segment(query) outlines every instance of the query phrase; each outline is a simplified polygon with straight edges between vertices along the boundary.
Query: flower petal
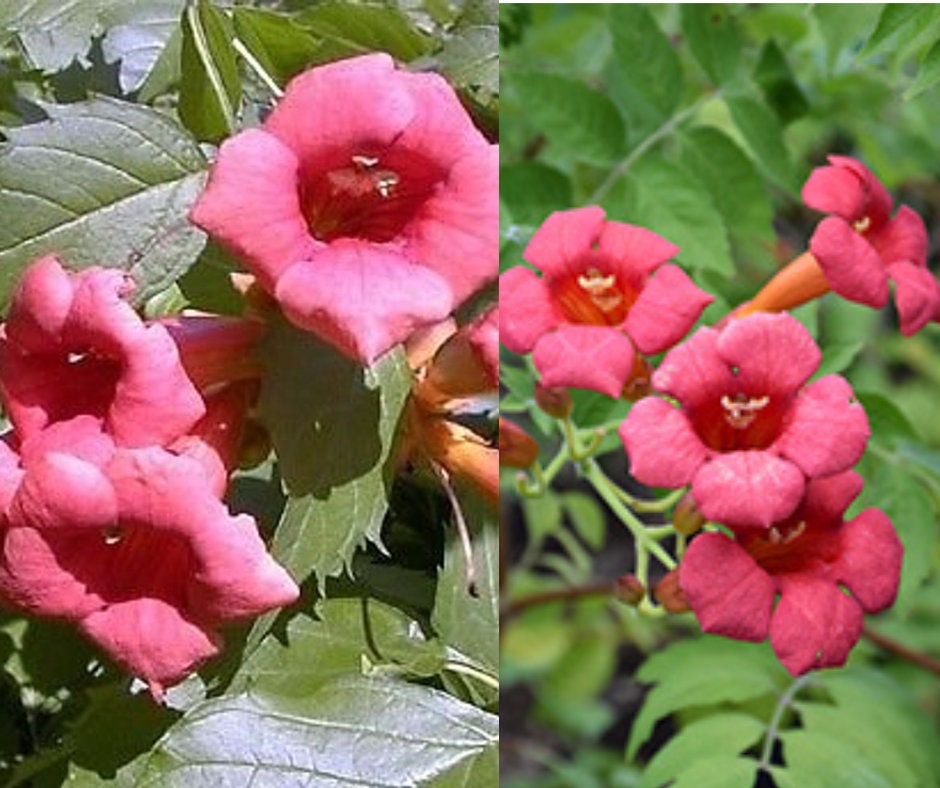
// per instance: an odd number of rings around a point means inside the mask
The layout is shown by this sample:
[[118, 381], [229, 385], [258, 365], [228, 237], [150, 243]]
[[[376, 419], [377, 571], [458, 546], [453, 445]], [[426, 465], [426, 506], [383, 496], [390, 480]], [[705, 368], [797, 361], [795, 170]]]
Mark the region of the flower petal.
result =
[[552, 213], [533, 236], [523, 253], [523, 258], [534, 266], [551, 276], [564, 274], [572, 263], [591, 252], [594, 245], [598, 240], [604, 227], [605, 211], [597, 205]]
[[758, 642], [764, 640], [769, 633], [776, 588], [774, 580], [733, 540], [724, 534], [706, 533], [695, 538], [682, 559], [679, 569], [680, 584], [704, 631], [736, 639]]
[[844, 220], [829, 216], [820, 222], [810, 240], [810, 250], [819, 263], [832, 289], [844, 298], [876, 308], [882, 308], [887, 302], [889, 293], [884, 265], [880, 256], [867, 240], [860, 235]]
[[642, 281], [664, 263], [675, 256], [680, 252], [680, 248], [653, 232], [645, 228], [621, 222], [610, 221], [604, 223], [598, 242], [598, 251], [603, 255], [617, 262], [615, 271], [623, 270], [627, 275], [627, 281]]
[[794, 462], [810, 477], [825, 476], [849, 469], [861, 458], [871, 432], [863, 406], [855, 401], [851, 387], [845, 379], [837, 375], [826, 375], [804, 388], [795, 401], [782, 432], [772, 447]]
[[728, 366], [738, 367], [737, 384], [747, 393], [757, 395], [768, 394], [772, 397], [786, 398], [795, 393], [818, 368], [821, 358], [821, 352], [806, 328], [795, 318], [788, 314], [759, 313], [737, 320], [732, 320], [721, 333], [717, 347], [718, 353]]
[[713, 456], [697, 473], [693, 481], [693, 494], [700, 510], [707, 519], [735, 528], [763, 526], [768, 527], [792, 514], [799, 504], [805, 488], [805, 478], [797, 466], [766, 451], [748, 450]]
[[835, 166], [824, 166], [813, 169], [802, 189], [801, 194], [804, 203], [813, 210], [836, 215], [849, 222], [861, 220], [867, 200], [862, 181], [851, 169]]
[[708, 452], [682, 411], [655, 397], [648, 397], [634, 404], [618, 431], [630, 460], [630, 473], [644, 484], [660, 487], [677, 488], [690, 484], [697, 471], [707, 459]]
[[843, 514], [862, 491], [864, 484], [863, 478], [854, 471], [846, 471], [829, 476], [810, 479], [807, 485], [805, 495], [798, 514], [799, 518], [821, 525], [832, 523], [841, 528]]
[[895, 282], [895, 301], [899, 315], [901, 332], [906, 336], [912, 336], [930, 322], [940, 320], [940, 286], [930, 270], [907, 261], [892, 263], [888, 268], [888, 276]]
[[160, 599], [144, 598], [115, 604], [88, 616], [80, 624], [79, 630], [94, 642], [120, 666], [149, 684], [152, 694], [157, 698], [161, 697], [163, 688], [178, 683], [203, 662], [217, 654], [222, 646], [221, 638], [184, 617], [178, 609]]
[[542, 384], [549, 387], [565, 387], [584, 388], [598, 391], [612, 397], [619, 397], [633, 367], [634, 349], [629, 339], [617, 329], [595, 326], [571, 325], [562, 327], [542, 338], [535, 347], [533, 360], [542, 377]]
[[449, 286], [438, 274], [424, 267], [412, 264], [398, 255], [356, 240], [337, 240], [310, 260], [298, 263], [287, 270], [277, 283], [276, 295], [286, 315], [295, 325], [313, 332], [348, 356], [366, 365], [409, 336], [414, 330], [448, 315], [453, 305], [453, 297]]
[[521, 265], [504, 272], [499, 278], [499, 301], [502, 307], [499, 318], [499, 339], [508, 349], [516, 353], [529, 353], [541, 337], [559, 325], [561, 321], [553, 306], [549, 289], [545, 282], [530, 270]]
[[691, 328], [707, 305], [713, 301], [714, 297], [698, 288], [681, 269], [673, 265], [663, 265], [646, 285], [637, 300], [630, 309], [624, 328], [640, 352], [649, 355], [661, 352], [678, 342]]
[[74, 290], [70, 276], [63, 267], [59, 258], [54, 255], [48, 255], [35, 261], [25, 270], [12, 299], [5, 327], [6, 337], [15, 344], [32, 353], [48, 352], [57, 348], [59, 335], [62, 331], [71, 308]]
[[899, 587], [903, 547], [891, 522], [881, 510], [871, 508], [865, 510], [843, 526], [840, 532], [841, 548], [836, 571], [837, 580], [846, 585], [866, 612], [874, 613], [889, 607], [894, 601]]
[[677, 399], [685, 408], [694, 408], [721, 396], [734, 387], [734, 377], [728, 364], [718, 355], [717, 348], [719, 332], [707, 327], [700, 327], [690, 338], [670, 350], [654, 373], [652, 380], [654, 389]]
[[[265, 130], [276, 136], [296, 154], [305, 169], [322, 166], [323, 156], [341, 154], [344, 158], [342, 164], [347, 166], [352, 155], [371, 155], [391, 145], [415, 117], [416, 109], [413, 93], [406, 81], [400, 79], [391, 57], [382, 52], [333, 62], [302, 73], [289, 83], [284, 96], [264, 124]], [[327, 167], [338, 165], [339, 161], [327, 162]]]
[[423, 206], [420, 213], [407, 230], [407, 252], [409, 257], [436, 272], [449, 283], [454, 293], [455, 303], [459, 304], [497, 276], [499, 251], [498, 210], [498, 147], [485, 145], [466, 156], [452, 166], [446, 180]]
[[862, 610], [857, 602], [845, 594], [833, 583], [809, 577], [792, 575], [779, 578], [781, 586], [781, 598], [771, 621], [771, 644], [778, 658], [792, 675], [796, 676], [817, 668], [842, 666], [845, 662], [849, 653], [861, 635], [863, 621]]
[[[226, 140], [220, 148], [206, 187], [190, 213], [190, 220], [215, 238], [235, 255], [245, 261], [267, 291], [273, 290], [276, 279], [288, 266], [311, 255], [319, 245], [312, 237], [301, 209], [299, 193], [299, 165], [297, 156], [275, 136], [259, 129], [250, 129]], [[313, 114], [304, 112], [306, 118]]]
[[922, 268], [926, 266], [928, 249], [928, 234], [922, 218], [907, 205], [902, 205], [893, 219], [868, 233], [867, 237], [886, 265], [901, 261], [907, 261]]

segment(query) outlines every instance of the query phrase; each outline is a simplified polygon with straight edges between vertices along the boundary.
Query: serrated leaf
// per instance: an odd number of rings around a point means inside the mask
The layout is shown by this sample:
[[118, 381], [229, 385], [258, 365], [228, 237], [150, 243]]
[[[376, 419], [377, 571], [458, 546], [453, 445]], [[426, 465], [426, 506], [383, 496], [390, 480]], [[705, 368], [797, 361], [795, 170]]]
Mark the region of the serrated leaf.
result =
[[724, 223], [707, 190], [692, 176], [677, 165], [658, 156], [646, 156], [629, 170], [626, 176], [616, 183], [603, 202], [609, 213], [609, 218], [641, 225], [654, 231], [681, 247], [677, 260], [687, 266], [713, 270], [726, 276], [734, 275], [734, 269]]
[[751, 161], [730, 138], [716, 128], [697, 125], [681, 134], [681, 162], [706, 188], [725, 222], [732, 240], [743, 246], [742, 252], [747, 253], [753, 248], [771, 244], [774, 239], [772, 204], [764, 182]]
[[119, 79], [123, 92], [130, 92], [139, 87], [156, 62], [163, 48], [177, 26], [185, 0], [54, 0], [36, 0], [28, 3], [9, 2], [0, 6], [0, 28], [16, 31], [30, 61], [44, 71], [60, 71], [76, 60], [84, 62], [94, 37], [103, 35], [102, 48], [106, 61], [120, 61]]
[[902, 613], [909, 608], [919, 588], [930, 572], [932, 551], [937, 541], [937, 519], [929, 496], [921, 483], [900, 466], [885, 463], [876, 475], [872, 485], [871, 501], [889, 516], [904, 546], [904, 553], [899, 590], [895, 608]]
[[867, 763], [860, 753], [841, 737], [805, 730], [784, 731], [779, 737], [783, 743], [786, 768], [772, 767], [772, 773], [776, 784], [781, 788], [804, 788], [808, 785], [844, 785], [856, 788], [893, 788], [899, 784], [887, 781]]
[[938, 11], [934, 4], [885, 3], [875, 28], [858, 57], [867, 57], [881, 52], [921, 31], [936, 18]]
[[564, 173], [543, 163], [526, 161], [500, 167], [500, 198], [510, 209], [516, 222], [527, 224], [541, 224], [552, 211], [571, 208], [573, 199], [571, 181]]
[[103, 265], [128, 271], [138, 285], [137, 298], [142, 301], [169, 285], [193, 263], [204, 245], [204, 235], [187, 221], [187, 213], [202, 187], [205, 158], [190, 137], [166, 117], [149, 109], [112, 99], [102, 98], [68, 105], [45, 105], [49, 121], [6, 130], [8, 142], [0, 148], [0, 300], [5, 301], [24, 266], [40, 255], [56, 251], [73, 268]]
[[905, 101], [913, 98], [940, 81], [940, 39], [929, 48], [921, 62], [917, 76], [913, 84], [903, 94]]
[[617, 65], [625, 80], [663, 117], [670, 115], [682, 99], [683, 83], [679, 59], [667, 37], [658, 26], [647, 8], [642, 4], [612, 4], [609, 13]]
[[498, 636], [499, 632], [499, 527], [494, 514], [483, 502], [464, 495], [462, 503], [470, 527], [476, 579], [476, 596], [472, 596], [466, 585], [465, 561], [457, 533], [448, 534], [443, 567], [439, 573], [436, 598], [431, 618], [432, 626], [444, 643], [470, 658], [494, 675], [498, 672], [499, 650]]
[[327, 577], [338, 575], [347, 567], [356, 548], [368, 541], [377, 542], [388, 503], [389, 461], [400, 415], [411, 389], [411, 374], [400, 348], [390, 352], [370, 368], [364, 368], [313, 337], [281, 320], [272, 326], [261, 353], [266, 365], [259, 405], [261, 415], [269, 429], [289, 498], [272, 546], [273, 555], [300, 581], [315, 572], [321, 589]]
[[444, 649], [440, 642], [426, 639], [415, 621], [397, 609], [372, 599], [324, 599], [317, 604], [315, 620], [303, 614], [295, 616], [288, 625], [286, 643], [269, 636], [241, 665], [227, 692], [258, 691], [269, 694], [307, 695], [329, 681], [344, 675], [359, 675], [367, 671], [366, 665], [379, 664], [378, 670], [399, 671], [410, 676], [428, 677], [438, 673], [444, 662]]
[[731, 95], [725, 99], [733, 120], [749, 149], [764, 172], [779, 185], [792, 193], [797, 192], [799, 185], [795, 179], [794, 169], [784, 142], [781, 126], [775, 115], [762, 101], [748, 95]]
[[685, 708], [745, 701], [776, 692], [784, 672], [773, 657], [767, 644], [756, 645], [707, 636], [692, 640], [681, 641], [650, 657], [637, 672], [637, 679], [646, 682], [658, 682], [649, 693], [631, 730], [626, 757], [632, 759], [639, 748], [651, 734], [656, 721], [662, 717]]
[[613, 102], [602, 93], [579, 81], [552, 74], [529, 72], [514, 75], [511, 82], [525, 113], [533, 124], [546, 136], [548, 145], [556, 154], [576, 160], [602, 165], [611, 163], [624, 154], [626, 145], [626, 131], [623, 119]]
[[418, 31], [398, 8], [388, 5], [348, 3], [327, 1], [313, 5], [295, 17], [296, 21], [315, 35], [332, 46], [338, 56], [358, 55], [373, 51], [383, 51], [404, 62], [409, 62], [429, 52], [434, 42], [430, 37]]
[[682, 30], [695, 57], [715, 86], [723, 84], [736, 76], [741, 54], [741, 38], [729, 6], [725, 4], [682, 4], [680, 8]]
[[232, 19], [235, 31], [239, 39], [265, 69], [281, 86], [315, 60], [321, 45], [317, 38], [291, 18], [279, 13], [248, 7], [237, 7], [232, 10]]
[[241, 100], [241, 83], [232, 40], [233, 36], [230, 20], [207, 0], [198, 0], [184, 11], [182, 25], [181, 78], [178, 112], [182, 121], [200, 140], [217, 142], [235, 131], [237, 109]]
[[[764, 733], [765, 725], [748, 714], [736, 712], [710, 714], [686, 726], [657, 752], [644, 771], [640, 788], [656, 788], [679, 776], [678, 784], [684, 780], [692, 785], [693, 769], [704, 774], [725, 774], [724, 770], [706, 769], [702, 762], [716, 758], [726, 762], [736, 762], [740, 760], [737, 756], [755, 744]], [[752, 773], [757, 765], [752, 761], [749, 767]]]
[[905, 415], [890, 398], [877, 392], [856, 392], [856, 397], [863, 406], [867, 414], [872, 434], [881, 440], [896, 439], [907, 439], [916, 440], [918, 436], [917, 431]]
[[445, 40], [443, 48], [437, 57], [442, 72], [455, 87], [471, 89], [484, 102], [499, 94], [499, 50], [498, 3], [492, 0], [471, 0], [466, 2], [455, 27]]

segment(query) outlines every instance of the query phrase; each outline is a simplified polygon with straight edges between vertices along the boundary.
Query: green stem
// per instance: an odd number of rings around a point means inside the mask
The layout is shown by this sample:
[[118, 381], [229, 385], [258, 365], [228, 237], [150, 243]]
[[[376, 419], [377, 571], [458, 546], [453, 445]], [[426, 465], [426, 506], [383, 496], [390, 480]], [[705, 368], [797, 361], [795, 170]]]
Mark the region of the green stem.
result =
[[760, 770], [766, 770], [770, 765], [774, 744], [778, 737], [779, 728], [785, 712], [792, 704], [796, 696], [812, 679], [812, 673], [807, 673], [795, 679], [788, 689], [781, 695], [769, 723], [759, 765]]
[[698, 112], [704, 104], [720, 96], [720, 91], [697, 101], [665, 122], [642, 141], [623, 159], [613, 168], [605, 179], [587, 200], [585, 204], [597, 204], [602, 200], [617, 181], [642, 157], [661, 140], [673, 133], [683, 122]]
[[473, 678], [499, 692], [499, 678], [488, 673], [473, 666], [464, 663], [453, 661], [446, 661], [442, 667], [442, 669], [450, 672], [464, 675]]
[[653, 513], [664, 512], [671, 508], [679, 501], [687, 488], [681, 488], [672, 492], [660, 499], [638, 499], [620, 488], [616, 487], [617, 494], [624, 502], [628, 506], [635, 511], [646, 513]]
[[657, 558], [667, 569], [675, 568], [676, 562], [661, 545], [650, 536], [646, 527], [620, 499], [616, 492], [617, 487], [603, 472], [593, 459], [588, 459], [584, 465], [584, 476], [612, 511], [631, 532], [638, 543]]

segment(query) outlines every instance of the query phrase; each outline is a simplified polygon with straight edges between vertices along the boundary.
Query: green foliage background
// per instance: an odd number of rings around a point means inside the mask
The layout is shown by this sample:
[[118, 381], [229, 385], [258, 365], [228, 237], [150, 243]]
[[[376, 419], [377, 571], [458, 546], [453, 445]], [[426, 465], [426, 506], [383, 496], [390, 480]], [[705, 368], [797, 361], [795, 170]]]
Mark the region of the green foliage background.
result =
[[[364, 370], [285, 322], [275, 322], [263, 342], [265, 370], [258, 416], [270, 433], [275, 453], [236, 474], [228, 496], [231, 508], [257, 516], [276, 556], [303, 585], [303, 599], [293, 608], [227, 634], [227, 655], [168, 693], [168, 707], [158, 707], [65, 627], [6, 615], [0, 618], [0, 785], [154, 785], [479, 786], [497, 783], [497, 547], [495, 515], [466, 493], [480, 580], [478, 597], [469, 596], [445, 498], [433, 481], [415, 472], [402, 478], [394, 461], [400, 421], [412, 377], [400, 348]], [[207, 0], [0, 0], [0, 305], [6, 304], [22, 270], [38, 255], [56, 251], [73, 268], [101, 265], [126, 270], [135, 277], [137, 305], [151, 318], [186, 308], [237, 315], [245, 305], [227, 276], [240, 267], [186, 220], [220, 140], [262, 121], [289, 78], [311, 66], [373, 51], [389, 52], [403, 67], [444, 73], [488, 137], [498, 138], [497, 4], [488, 0], [211, 2]]]
[[[683, 248], [678, 257], [699, 285], [718, 296], [703, 318], [709, 324], [752, 295], [777, 267], [804, 250], [817, 216], [800, 205], [799, 187], [829, 152], [862, 158], [898, 197], [918, 210], [928, 223], [935, 269], [940, 207], [940, 11], [933, 4], [687, 4], [505, 5], [501, 6], [501, 266], [519, 265], [527, 239], [551, 211], [599, 202], [613, 219], [647, 226]], [[504, 783], [512, 788], [571, 786], [674, 786], [937, 785], [940, 780], [936, 749], [939, 690], [935, 676], [863, 640], [844, 669], [823, 672], [808, 685], [794, 687], [766, 647], [702, 637], [691, 614], [648, 621], [624, 605], [597, 595], [571, 602], [538, 605], [503, 620], [502, 641]], [[840, 372], [849, 378], [869, 414], [874, 436], [859, 469], [868, 481], [860, 506], [881, 506], [892, 518], [906, 547], [899, 603], [870, 622], [873, 628], [933, 658], [940, 656], [940, 587], [937, 529], [940, 506], [940, 329], [934, 324], [909, 340], [898, 334], [896, 315], [871, 311], [830, 296], [797, 312], [824, 350], [823, 373]], [[504, 609], [531, 595], [590, 585], [629, 571], [630, 554], [599, 501], [583, 493], [574, 474], [561, 474], [557, 487], [538, 499], [517, 499], [513, 474], [505, 474], [506, 520], [522, 524], [504, 592]], [[532, 366], [504, 351], [502, 412], [528, 427], [549, 458], [560, 443], [555, 424], [534, 406]], [[608, 431], [601, 450], [606, 468], [623, 473], [624, 456], [614, 430], [630, 406], [593, 393], [575, 392], [574, 423]]]

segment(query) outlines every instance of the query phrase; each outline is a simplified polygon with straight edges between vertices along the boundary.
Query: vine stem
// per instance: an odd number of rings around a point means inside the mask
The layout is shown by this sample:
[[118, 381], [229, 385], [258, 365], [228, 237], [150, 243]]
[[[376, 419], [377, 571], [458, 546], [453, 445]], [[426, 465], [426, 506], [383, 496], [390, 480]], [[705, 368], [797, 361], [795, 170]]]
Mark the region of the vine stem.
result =
[[531, 594], [509, 602], [505, 605], [500, 614], [501, 621], [514, 618], [530, 608], [559, 601], [564, 601], [595, 597], [613, 597], [616, 593], [616, 583], [605, 583], [595, 585], [566, 587], [566, 588], [548, 590]]
[[697, 101], [665, 122], [637, 145], [630, 153], [613, 167], [605, 179], [591, 195], [585, 204], [597, 204], [604, 198], [616, 182], [643, 156], [657, 143], [674, 132], [680, 124], [695, 114], [707, 103], [719, 97], [721, 91], [717, 91], [713, 94], [702, 98]]
[[940, 660], [921, 652], [871, 629], [866, 625], [863, 629], [862, 636], [874, 644], [902, 659], [935, 675], [940, 676]]
[[811, 672], [796, 678], [787, 690], [781, 695], [768, 726], [767, 732], [758, 769], [766, 771], [770, 765], [774, 744], [778, 738], [779, 728], [785, 712], [792, 704], [798, 692], [813, 680]]
[[647, 533], [647, 528], [620, 499], [616, 491], [617, 487], [603, 472], [594, 459], [590, 458], [583, 463], [584, 477], [591, 485], [614, 513], [632, 533], [637, 543], [654, 556], [668, 569], [674, 569], [677, 563], [660, 544]]

